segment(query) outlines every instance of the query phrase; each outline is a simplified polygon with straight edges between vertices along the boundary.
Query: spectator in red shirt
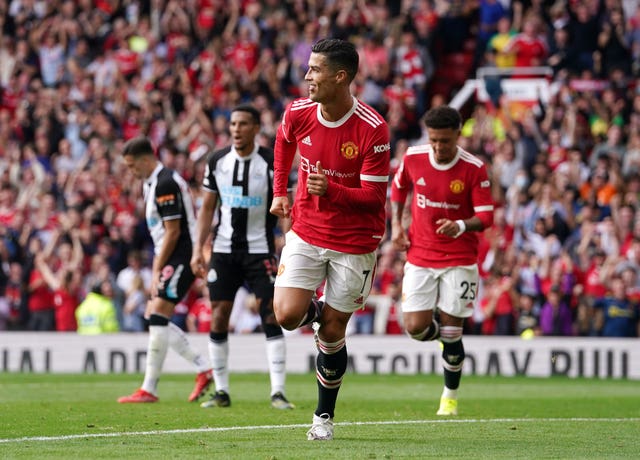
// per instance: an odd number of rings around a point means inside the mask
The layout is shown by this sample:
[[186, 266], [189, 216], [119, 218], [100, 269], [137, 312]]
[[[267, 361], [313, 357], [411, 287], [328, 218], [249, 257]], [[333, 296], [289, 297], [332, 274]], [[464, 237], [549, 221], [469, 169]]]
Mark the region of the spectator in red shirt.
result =
[[414, 32], [410, 31], [404, 31], [401, 37], [401, 44], [397, 49], [395, 57], [396, 63], [396, 73], [402, 76], [406, 88], [413, 90], [416, 94], [416, 106], [418, 114], [421, 115], [425, 109], [424, 105], [426, 85], [433, 75], [434, 71], [434, 67], [431, 56], [427, 49], [419, 46]]
[[247, 26], [240, 26], [238, 29], [237, 39], [230, 49], [228, 55], [229, 62], [242, 79], [246, 82], [254, 71], [258, 62], [259, 54], [258, 44], [251, 39], [250, 30]]
[[212, 315], [210, 303], [208, 299], [208, 290], [205, 286], [203, 292], [207, 291], [206, 296], [199, 297], [190, 307], [186, 322], [187, 322], [187, 327], [189, 332], [207, 333], [207, 335], [210, 331]]
[[16, 199], [17, 195], [15, 187], [5, 183], [0, 189], [0, 226], [5, 228], [10, 225], [16, 213], [18, 212], [16, 206]]
[[119, 42], [115, 50], [114, 55], [117, 67], [121, 75], [129, 81], [136, 75], [139, 69], [139, 55], [130, 49], [130, 46], [126, 38], [122, 38]]
[[75, 316], [76, 309], [79, 304], [79, 300], [78, 295], [81, 282], [81, 272], [61, 271], [56, 275], [46, 263], [42, 254], [38, 254], [35, 260], [35, 264], [43, 279], [52, 291], [52, 298], [55, 314], [55, 331], [77, 331], [77, 324]]
[[[78, 229], [71, 229], [67, 228], [68, 232], [64, 236], [56, 229], [45, 250], [35, 255], [35, 267], [41, 275], [48, 288], [52, 291], [52, 298], [55, 314], [55, 330], [60, 331], [73, 331], [77, 330], [75, 311], [80, 302], [80, 291], [82, 283], [82, 265], [84, 253], [80, 242]], [[67, 224], [63, 218], [63, 228]], [[55, 249], [55, 253], [52, 258], [50, 255]]]
[[361, 72], [364, 76], [369, 76], [375, 74], [383, 81], [387, 81], [390, 73], [390, 57], [388, 48], [384, 44], [384, 37], [379, 33], [372, 33], [364, 37], [363, 46], [359, 49]]
[[402, 312], [400, 303], [401, 293], [401, 282], [393, 282], [389, 284], [388, 291], [388, 295], [391, 297], [392, 301], [387, 314], [386, 328], [385, 332], [388, 334], [404, 334], [404, 329], [402, 321]]
[[38, 236], [32, 236], [29, 241], [28, 248], [31, 268], [27, 288], [27, 305], [29, 312], [29, 321], [27, 327], [29, 330], [40, 331], [51, 331], [55, 330], [55, 318], [52, 292], [47, 285], [41, 271], [35, 266], [34, 262], [37, 255], [43, 251], [43, 246], [42, 242]]
[[542, 32], [542, 23], [539, 17], [535, 16], [530, 16], [524, 20], [522, 32], [514, 36], [504, 49], [503, 52], [508, 53], [514, 53], [516, 58], [515, 67], [531, 67], [544, 65], [548, 53], [548, 49], [546, 41]]
[[585, 271], [584, 284], [584, 294], [590, 305], [592, 305], [594, 300], [597, 298], [605, 296], [607, 289], [602, 278], [601, 273], [604, 268], [604, 264], [606, 259], [606, 254], [601, 248], [596, 248], [593, 253], [593, 256], [589, 259], [588, 253], [586, 256], [588, 259], [588, 264]]
[[490, 285], [488, 294], [483, 307], [485, 315], [485, 321], [482, 328], [483, 334], [502, 335], [511, 335], [514, 333], [515, 311], [515, 305], [517, 301], [517, 295], [513, 278], [506, 273], [495, 278], [495, 282]]

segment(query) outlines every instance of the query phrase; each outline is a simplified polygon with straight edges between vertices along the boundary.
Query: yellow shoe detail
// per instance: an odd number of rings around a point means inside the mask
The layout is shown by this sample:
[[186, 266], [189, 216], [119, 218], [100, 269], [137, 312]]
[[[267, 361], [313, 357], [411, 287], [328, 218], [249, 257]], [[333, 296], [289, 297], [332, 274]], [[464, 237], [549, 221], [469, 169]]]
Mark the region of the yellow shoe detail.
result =
[[440, 404], [439, 408], [436, 415], [448, 416], [453, 415], [458, 415], [458, 410], [457, 408], [458, 404], [458, 400], [444, 397], [441, 397]]

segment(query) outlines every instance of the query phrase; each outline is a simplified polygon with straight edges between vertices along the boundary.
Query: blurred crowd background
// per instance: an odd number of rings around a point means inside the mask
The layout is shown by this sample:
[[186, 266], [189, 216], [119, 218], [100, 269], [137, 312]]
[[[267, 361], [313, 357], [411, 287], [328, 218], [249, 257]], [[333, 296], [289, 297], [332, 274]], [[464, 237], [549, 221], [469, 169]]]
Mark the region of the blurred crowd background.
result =
[[[474, 313], [465, 333], [507, 335], [639, 336], [640, 276], [640, 8], [635, 0], [263, 0], [0, 0], [0, 329], [77, 331], [76, 313], [92, 312], [96, 327], [77, 332], [142, 331], [152, 252], [143, 217], [141, 187], [123, 167], [119, 152], [124, 141], [143, 133], [151, 138], [164, 164], [179, 171], [189, 182], [198, 203], [206, 152], [228, 145], [228, 113], [238, 103], [251, 102], [262, 112], [260, 144], [272, 147], [282, 111], [289, 101], [306, 93], [304, 77], [312, 43], [328, 36], [354, 41], [362, 58], [354, 92], [359, 98], [376, 108], [390, 124], [392, 143], [390, 160], [393, 172], [408, 146], [426, 141], [419, 119], [432, 106], [448, 103], [478, 68], [496, 68], [505, 80], [514, 69], [543, 68], [555, 90], [549, 99], [516, 110], [500, 92], [499, 78], [485, 81], [490, 98], [485, 102], [472, 97], [460, 108], [465, 120], [460, 145], [485, 160], [494, 186], [495, 224], [481, 235], [480, 264], [482, 277]], [[375, 287], [367, 306], [354, 315], [351, 333], [402, 333], [400, 302], [403, 256], [382, 243]], [[174, 321], [186, 330], [208, 332], [210, 318], [204, 285], [198, 281], [187, 299], [177, 306]], [[260, 326], [250, 292], [239, 293], [233, 325], [235, 332], [255, 332]], [[103, 328], [100, 316], [115, 316], [118, 324]]]

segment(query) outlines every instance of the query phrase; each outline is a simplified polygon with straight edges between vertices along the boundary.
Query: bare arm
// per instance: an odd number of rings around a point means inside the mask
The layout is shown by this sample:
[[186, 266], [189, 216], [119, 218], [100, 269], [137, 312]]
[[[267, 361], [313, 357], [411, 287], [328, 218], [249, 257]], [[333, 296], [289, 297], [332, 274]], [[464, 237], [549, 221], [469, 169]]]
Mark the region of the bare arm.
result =
[[60, 237], [60, 229], [55, 229], [52, 233], [52, 235], [47, 244], [43, 249], [42, 253], [45, 259], [48, 259], [53, 253], [58, 244]]
[[42, 275], [44, 282], [48, 285], [50, 289], [55, 290], [59, 289], [61, 285], [61, 281], [53, 272], [46, 262], [45, 255], [41, 253], [36, 255], [35, 260], [35, 265]]
[[405, 251], [409, 248], [410, 244], [406, 231], [403, 225], [403, 217], [405, 206], [404, 202], [391, 201], [391, 222], [392, 232], [391, 239], [394, 249], [401, 251]]
[[80, 234], [78, 229], [73, 229], [70, 231], [70, 235], [72, 243], [72, 257], [70, 263], [70, 268], [75, 270], [81, 268], [82, 262], [84, 256], [84, 252], [80, 238]]
[[229, 2], [228, 2], [227, 6], [230, 10], [230, 14], [229, 19], [227, 23], [223, 32], [223, 36], [227, 41], [232, 37], [238, 23], [240, 15], [240, 5], [238, 1], [234, 0]]
[[206, 191], [204, 194], [203, 203], [198, 214], [196, 226], [196, 239], [194, 243], [192, 258], [190, 263], [192, 271], [198, 276], [204, 277], [206, 269], [204, 263], [203, 248], [211, 231], [211, 225], [218, 200], [218, 193]]

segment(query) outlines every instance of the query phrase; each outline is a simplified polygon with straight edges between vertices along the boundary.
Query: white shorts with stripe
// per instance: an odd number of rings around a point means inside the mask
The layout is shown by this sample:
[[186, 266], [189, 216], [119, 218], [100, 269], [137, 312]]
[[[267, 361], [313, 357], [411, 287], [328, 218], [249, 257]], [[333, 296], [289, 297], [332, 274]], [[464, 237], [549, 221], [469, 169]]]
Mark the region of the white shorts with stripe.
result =
[[431, 310], [435, 307], [453, 317], [466, 318], [472, 316], [474, 304], [477, 294], [479, 277], [477, 264], [465, 266], [458, 266], [443, 268], [431, 268], [419, 267], [408, 262], [405, 264], [402, 291], [402, 312], [414, 312]]
[[352, 313], [363, 307], [371, 288], [376, 266], [376, 256], [375, 252], [364, 254], [349, 254], [324, 248], [307, 243], [291, 230], [286, 235], [286, 242], [281, 255], [275, 287], [289, 287], [305, 289], [315, 291], [326, 278], [324, 290], [324, 301], [336, 310], [346, 313]]

